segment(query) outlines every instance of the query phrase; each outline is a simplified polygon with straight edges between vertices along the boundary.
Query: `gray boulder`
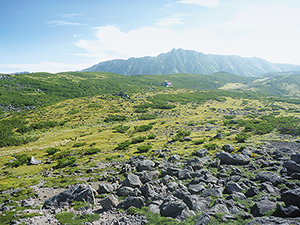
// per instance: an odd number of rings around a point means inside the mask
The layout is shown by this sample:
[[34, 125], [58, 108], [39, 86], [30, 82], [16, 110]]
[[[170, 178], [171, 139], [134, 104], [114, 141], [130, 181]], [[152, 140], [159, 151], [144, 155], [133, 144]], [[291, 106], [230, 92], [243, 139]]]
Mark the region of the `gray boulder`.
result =
[[187, 205], [184, 202], [173, 196], [168, 196], [163, 202], [160, 206], [160, 213], [162, 216], [175, 218], [181, 214], [182, 212], [182, 210], [187, 209]]
[[169, 159], [167, 160], [171, 162], [173, 161], [177, 161], [180, 160], [180, 156], [178, 155], [171, 155]]
[[254, 187], [251, 187], [246, 191], [245, 196], [248, 197], [252, 197], [258, 194], [259, 194], [259, 192], [258, 188]]
[[228, 209], [225, 204], [217, 204], [215, 205], [209, 209], [209, 212], [212, 213], [223, 213], [228, 214], [230, 213]]
[[225, 152], [220, 152], [222, 153], [218, 154], [218, 158], [221, 160], [221, 164], [236, 165], [245, 165], [250, 163], [250, 159], [247, 155], [239, 154], [232, 154]]
[[281, 225], [287, 225], [291, 224], [296, 225], [300, 225], [300, 222], [295, 220], [279, 218], [280, 217], [276, 217], [270, 216], [272, 217], [267, 217], [257, 218], [245, 224], [248, 225]]
[[118, 197], [117, 199], [112, 193], [111, 195], [109, 195], [104, 198], [99, 202], [102, 206], [104, 210], [110, 210], [117, 207], [119, 203], [118, 201]]
[[137, 208], [141, 208], [145, 206], [145, 201], [143, 197], [129, 197], [123, 200], [123, 201], [119, 203], [118, 208], [125, 209], [125, 210], [132, 206]]
[[268, 181], [272, 183], [275, 187], [276, 186], [279, 184], [287, 182], [284, 180], [286, 179], [284, 179], [278, 175], [274, 173], [265, 171], [262, 171], [257, 174], [255, 178], [257, 179], [255, 180], [260, 180], [262, 182]]
[[295, 173], [300, 173], [300, 165], [298, 164], [294, 161], [287, 161], [285, 162], [284, 162], [282, 166], [286, 168], [287, 168], [288, 172], [292, 173], [297, 172]]
[[122, 183], [122, 186], [126, 186], [134, 188], [138, 188], [142, 186], [142, 183], [137, 175], [130, 174], [132, 175], [128, 175]]
[[300, 215], [300, 211], [298, 207], [293, 205], [289, 205], [291, 206], [281, 206], [276, 210], [275, 214], [276, 216], [285, 218], [290, 217], [299, 217]]
[[281, 198], [284, 202], [286, 205], [287, 206], [293, 205], [298, 207], [299, 209], [300, 207], [300, 189], [294, 189], [285, 191], [281, 194]]
[[47, 199], [44, 203], [43, 208], [48, 209], [54, 207], [60, 207], [60, 204], [64, 202], [68, 202], [69, 203], [73, 201], [83, 201], [91, 204], [95, 204], [94, 192], [96, 192], [88, 185], [83, 184], [79, 184], [74, 186], [73, 186], [69, 189], [62, 192], [52, 197]]
[[199, 184], [192, 184], [188, 186], [188, 191], [192, 194], [196, 194], [201, 193], [204, 189], [205, 191], [205, 187], [203, 185]]
[[204, 212], [201, 213], [201, 214], [197, 219], [194, 225], [207, 225], [209, 222], [211, 218], [210, 215]]
[[130, 192], [134, 190], [135, 189], [130, 187], [124, 186], [120, 188], [117, 190], [117, 195], [120, 196], [127, 196], [129, 193]]
[[30, 159], [29, 164], [32, 165], [37, 165], [41, 163], [41, 160], [37, 160], [32, 156]]
[[187, 161], [187, 165], [190, 166], [195, 170], [202, 169], [204, 164], [204, 163], [200, 158], [196, 157], [193, 158]]
[[234, 151], [234, 147], [230, 146], [232, 145], [226, 144], [225, 144], [222, 149], [226, 152], [231, 153]]
[[99, 194], [103, 194], [112, 193], [114, 190], [113, 186], [110, 184], [99, 184], [98, 194], [99, 192]]
[[209, 208], [211, 199], [209, 197], [207, 198], [202, 197], [195, 195], [188, 195], [183, 198], [184, 203], [188, 206], [189, 209], [192, 210], [199, 212], [207, 211]]
[[276, 205], [277, 204], [268, 200], [263, 200], [259, 202], [257, 202], [253, 205], [251, 209], [251, 214], [252, 212], [253, 216], [258, 217], [264, 216], [267, 212], [275, 209]]
[[237, 183], [235, 183], [231, 181], [232, 182], [228, 182], [225, 187], [225, 192], [228, 194], [232, 194], [234, 192], [240, 192], [244, 189]]
[[214, 196], [219, 197], [221, 198], [222, 196], [223, 188], [209, 188], [211, 189], [203, 190], [202, 192], [202, 196], [205, 197]]
[[142, 160], [144, 161], [139, 161], [137, 165], [137, 170], [140, 172], [146, 170], [153, 170], [153, 169], [155, 165], [156, 164], [152, 161], [150, 160]]
[[296, 153], [298, 154], [292, 154], [291, 156], [291, 160], [295, 162], [300, 164], [300, 153]]
[[201, 157], [203, 157], [207, 155], [208, 154], [208, 150], [206, 148], [202, 148], [204, 149], [201, 149], [196, 152], [196, 156]]

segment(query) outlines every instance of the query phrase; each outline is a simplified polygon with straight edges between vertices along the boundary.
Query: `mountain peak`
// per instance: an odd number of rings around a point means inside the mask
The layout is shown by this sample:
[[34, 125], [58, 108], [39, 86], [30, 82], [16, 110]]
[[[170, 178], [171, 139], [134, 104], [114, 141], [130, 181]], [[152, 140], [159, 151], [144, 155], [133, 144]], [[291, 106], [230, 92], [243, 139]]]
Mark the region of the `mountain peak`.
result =
[[163, 74], [185, 73], [202, 74], [209, 74], [222, 71], [243, 76], [256, 76], [262, 74], [273, 72], [300, 71], [300, 66], [288, 64], [276, 64], [257, 57], [249, 58], [242, 57], [235, 55], [222, 55], [206, 54], [192, 50], [185, 50], [181, 48], [175, 49], [174, 47], [170, 52], [162, 53], [155, 57], [151, 57], [131, 58], [127, 60], [113, 60], [102, 62], [82, 71], [89, 71], [93, 72], [98, 71], [102, 71], [116, 73], [126, 75], [140, 75]]

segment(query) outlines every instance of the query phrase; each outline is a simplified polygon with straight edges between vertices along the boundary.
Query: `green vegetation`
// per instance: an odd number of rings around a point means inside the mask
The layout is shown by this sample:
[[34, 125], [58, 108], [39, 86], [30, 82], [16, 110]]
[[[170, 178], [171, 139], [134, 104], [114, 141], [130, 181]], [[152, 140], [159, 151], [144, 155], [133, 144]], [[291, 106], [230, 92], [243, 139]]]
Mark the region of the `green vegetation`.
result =
[[148, 125], [135, 126], [134, 129], [135, 132], [142, 132], [150, 130], [154, 127], [153, 126], [152, 124], [148, 124]]
[[75, 216], [73, 213], [69, 212], [62, 212], [64, 213], [56, 214], [55, 216], [59, 221], [61, 224], [68, 225], [81, 225], [86, 223], [90, 223], [99, 219], [101, 217], [97, 214], [92, 214], [94, 215], [87, 214], [79, 215]]
[[145, 153], [149, 151], [152, 147], [151, 145], [141, 145], [143, 146], [138, 146], [137, 149], [139, 153]]
[[91, 149], [87, 149], [84, 154], [87, 155], [91, 155], [99, 153], [101, 150], [102, 149], [96, 148], [89, 148]]
[[153, 114], [143, 114], [137, 118], [141, 119], [139, 120], [150, 120], [158, 118], [157, 117], [157, 115]]
[[13, 156], [16, 160], [7, 163], [7, 166], [18, 167], [20, 166], [28, 163], [31, 157], [27, 156], [27, 154], [21, 154], [17, 155], [13, 155]]
[[113, 132], [124, 133], [129, 129], [131, 128], [128, 126], [118, 125], [120, 126], [117, 126], [112, 129], [116, 130]]
[[148, 138], [144, 136], [138, 136], [140, 137], [133, 138], [131, 142], [131, 144], [134, 144], [143, 142]]
[[76, 158], [73, 156], [66, 158], [64, 157], [60, 159], [58, 159], [56, 168], [63, 168], [71, 165], [75, 163], [76, 162]]
[[53, 155], [57, 152], [61, 150], [57, 148], [52, 147], [54, 148], [50, 148], [46, 150], [46, 153], [49, 155]]
[[126, 121], [128, 118], [126, 116], [122, 115], [110, 115], [104, 119], [104, 122], [111, 122], [122, 121]]

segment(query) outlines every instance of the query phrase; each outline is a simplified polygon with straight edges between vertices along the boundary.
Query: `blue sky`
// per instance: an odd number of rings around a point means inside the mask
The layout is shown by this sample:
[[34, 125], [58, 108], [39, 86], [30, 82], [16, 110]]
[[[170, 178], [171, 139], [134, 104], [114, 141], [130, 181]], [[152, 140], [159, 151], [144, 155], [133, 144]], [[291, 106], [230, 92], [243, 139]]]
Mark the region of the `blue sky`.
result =
[[79, 70], [86, 68], [100, 62], [118, 58], [127, 59], [131, 57], [153, 56], [170, 51], [174, 48], [182, 48], [210, 54], [237, 55], [245, 57], [260, 57], [272, 62], [283, 63], [300, 64], [300, 0], [129, 0], [0, 0], [0, 73], [8, 73], [20, 71], [38, 72], [55, 72]]

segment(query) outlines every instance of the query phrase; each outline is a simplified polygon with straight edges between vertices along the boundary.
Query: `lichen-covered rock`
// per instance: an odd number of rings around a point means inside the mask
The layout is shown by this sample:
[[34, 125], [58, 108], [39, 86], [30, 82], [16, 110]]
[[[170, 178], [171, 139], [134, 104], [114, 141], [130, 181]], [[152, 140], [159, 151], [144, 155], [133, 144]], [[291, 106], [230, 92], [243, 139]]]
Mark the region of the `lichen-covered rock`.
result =
[[222, 153], [218, 154], [218, 158], [221, 160], [221, 164], [236, 165], [245, 165], [250, 163], [250, 159], [247, 155], [239, 154], [233, 154], [225, 152], [220, 152]]

